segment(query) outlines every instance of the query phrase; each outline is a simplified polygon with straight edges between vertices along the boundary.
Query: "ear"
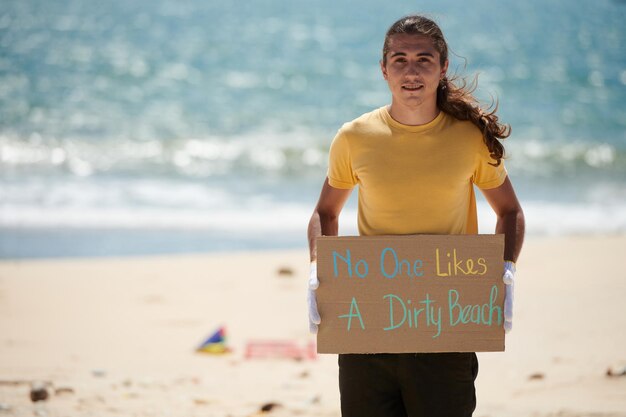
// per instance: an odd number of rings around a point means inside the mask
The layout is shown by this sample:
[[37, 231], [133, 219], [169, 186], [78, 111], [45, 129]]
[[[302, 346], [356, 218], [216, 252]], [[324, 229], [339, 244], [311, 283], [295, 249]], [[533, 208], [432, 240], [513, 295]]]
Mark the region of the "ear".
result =
[[380, 65], [381, 71], [385, 80], [389, 79], [388, 78], [387, 71], [384, 64], [382, 58], [379, 63], [380, 63]]
[[440, 79], [444, 77], [446, 75], [449, 63], [449, 60], [446, 59], [442, 68], [440, 76]]

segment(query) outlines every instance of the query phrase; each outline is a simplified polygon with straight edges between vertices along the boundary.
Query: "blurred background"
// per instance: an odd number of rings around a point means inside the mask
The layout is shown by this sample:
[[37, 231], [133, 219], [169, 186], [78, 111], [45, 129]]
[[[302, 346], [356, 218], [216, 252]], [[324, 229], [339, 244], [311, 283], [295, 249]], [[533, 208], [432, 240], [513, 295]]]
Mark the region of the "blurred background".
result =
[[[530, 236], [626, 233], [626, 1], [513, 0], [460, 2], [451, 0], [338, 2], [333, 0], [304, 1], [114, 0], [99, 2], [83, 0], [1, 0], [0, 5], [0, 258], [23, 258], [70, 256], [101, 256], [306, 247], [306, 227], [326, 172], [328, 146], [340, 125], [391, 100], [378, 66], [385, 31], [397, 18], [412, 12], [428, 13], [440, 23], [451, 49], [451, 71], [468, 75], [480, 73], [478, 95], [487, 103], [497, 96], [501, 120], [512, 125], [513, 133], [505, 142], [508, 170], [525, 210]], [[356, 196], [354, 192], [342, 218], [341, 234], [356, 234]], [[481, 199], [481, 232], [490, 233], [496, 220]]]

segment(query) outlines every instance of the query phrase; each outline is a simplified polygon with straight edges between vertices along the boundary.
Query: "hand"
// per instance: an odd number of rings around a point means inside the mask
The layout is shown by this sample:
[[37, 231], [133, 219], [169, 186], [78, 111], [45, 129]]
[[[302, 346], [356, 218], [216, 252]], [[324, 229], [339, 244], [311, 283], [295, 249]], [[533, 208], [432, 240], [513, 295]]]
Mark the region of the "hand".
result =
[[310, 265], [310, 275], [308, 283], [308, 290], [307, 297], [309, 320], [309, 329], [312, 334], [316, 334], [318, 330], [318, 325], [320, 324], [321, 320], [317, 307], [316, 296], [315, 290], [319, 287], [319, 281], [317, 275], [317, 265], [316, 261], [312, 261]]
[[505, 284], [504, 316], [504, 325], [505, 333], [509, 333], [512, 329], [513, 310], [514, 294], [514, 278], [516, 270], [515, 264], [511, 261], [505, 261], [504, 266], [503, 280]]

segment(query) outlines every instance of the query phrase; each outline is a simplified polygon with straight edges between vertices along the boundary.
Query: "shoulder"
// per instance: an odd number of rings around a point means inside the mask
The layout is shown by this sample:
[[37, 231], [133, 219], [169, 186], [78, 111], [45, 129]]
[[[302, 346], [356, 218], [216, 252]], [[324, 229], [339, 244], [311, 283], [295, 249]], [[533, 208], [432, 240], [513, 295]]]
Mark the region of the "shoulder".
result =
[[343, 125], [338, 132], [347, 135], [363, 135], [386, 126], [384, 119], [381, 114], [381, 109], [379, 108], [363, 114], [353, 120], [343, 124]]
[[[466, 153], [475, 155], [476, 164], [492, 164], [496, 162], [491, 155], [492, 153], [486, 143], [482, 132], [475, 124], [468, 120], [464, 121], [457, 119], [447, 114], [445, 115], [449, 118], [451, 128], [454, 133], [452, 137], [456, 145], [462, 147]], [[504, 164], [498, 164], [498, 172], [504, 171], [503, 175], [507, 175], [504, 169]]]
[[483, 134], [479, 128], [472, 122], [468, 120], [460, 120], [451, 115], [446, 113], [444, 127], [448, 134], [455, 138], [462, 139], [465, 143], [482, 148], [486, 146], [484, 142]]
[[381, 113], [381, 109], [379, 108], [363, 114], [353, 120], [346, 123], [339, 129], [335, 141], [344, 143], [351, 148], [359, 149], [366, 144], [379, 144], [391, 135], [391, 130], [384, 117]]

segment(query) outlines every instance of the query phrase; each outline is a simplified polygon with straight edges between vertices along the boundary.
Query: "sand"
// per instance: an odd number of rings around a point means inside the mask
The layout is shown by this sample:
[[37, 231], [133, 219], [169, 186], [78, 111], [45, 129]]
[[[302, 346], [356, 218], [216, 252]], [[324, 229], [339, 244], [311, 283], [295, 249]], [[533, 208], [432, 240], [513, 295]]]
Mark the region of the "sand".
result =
[[[0, 261], [0, 416], [255, 416], [339, 416], [336, 355], [320, 355], [315, 359], [245, 358], [245, 348], [248, 341], [268, 340], [289, 341], [303, 348], [315, 338], [308, 334], [305, 298], [309, 258], [305, 249], [292, 251], [144, 257], [139, 258]], [[626, 236], [600, 237], [536, 238], [528, 240], [518, 264], [514, 329], [506, 339], [506, 353], [480, 353], [480, 370], [477, 384], [478, 406], [474, 416], [626, 416], [626, 377], [607, 377], [605, 371], [626, 366], [626, 273], [621, 266], [626, 247]], [[194, 349], [221, 325], [226, 327], [231, 353], [223, 355], [198, 354]], [[48, 400], [33, 404], [29, 397], [31, 381], [44, 381], [50, 394]], [[262, 405], [279, 404], [268, 411], [261, 412]]]

